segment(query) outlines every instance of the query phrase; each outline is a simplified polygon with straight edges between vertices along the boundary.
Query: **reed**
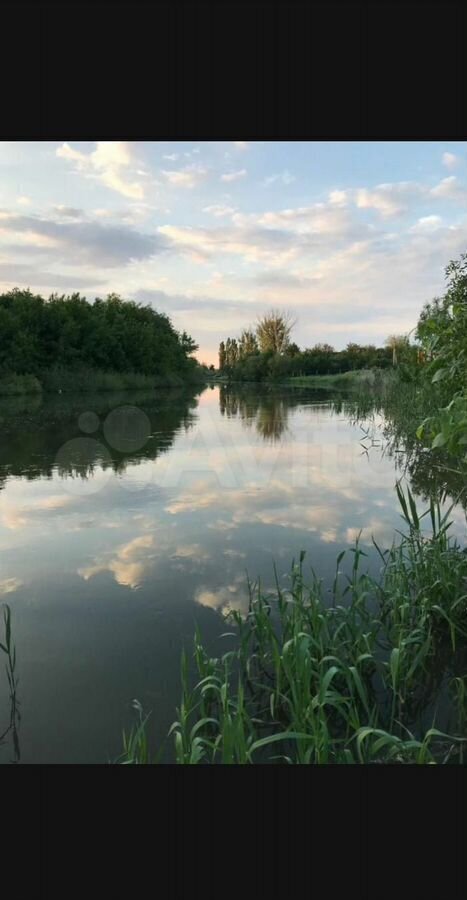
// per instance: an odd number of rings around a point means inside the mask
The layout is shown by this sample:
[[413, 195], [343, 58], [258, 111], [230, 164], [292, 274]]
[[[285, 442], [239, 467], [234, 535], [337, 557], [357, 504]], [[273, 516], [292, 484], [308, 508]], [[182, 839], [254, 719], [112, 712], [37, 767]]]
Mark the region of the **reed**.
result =
[[12, 761], [16, 763], [20, 762], [20, 750], [18, 734], [18, 729], [20, 720], [19, 703], [17, 695], [18, 678], [16, 674], [16, 649], [12, 641], [11, 622], [11, 611], [8, 605], [4, 603], [3, 612], [4, 636], [4, 643], [0, 641], [0, 650], [6, 658], [6, 662], [5, 666], [9, 688], [9, 696], [10, 704], [8, 725], [0, 736], [0, 745], [4, 743], [11, 734], [14, 756]]
[[[245, 617], [234, 611], [228, 617], [236, 648], [215, 659], [208, 655], [197, 631], [193, 654], [197, 677], [190, 684], [187, 655], [182, 656], [182, 695], [177, 717], [170, 730], [177, 764], [251, 764], [280, 762], [285, 764], [464, 763], [467, 714], [466, 698], [465, 653], [467, 646], [467, 555], [449, 535], [449, 515], [432, 501], [421, 515], [409, 489], [405, 494], [398, 483], [397, 488], [404, 528], [387, 551], [375, 545], [382, 563], [379, 577], [370, 576], [364, 568], [365, 553], [359, 544], [337, 556], [334, 584], [328, 595], [312, 569], [305, 578], [305, 553], [293, 562], [288, 587], [284, 588], [277, 577], [274, 591], [266, 595], [258, 583], [249, 583], [249, 610]], [[436, 698], [447, 679], [451, 693], [448, 708], [441, 709]], [[341, 564], [346, 552], [352, 558], [351, 572], [342, 573]], [[130, 748], [136, 762], [138, 743], [136, 738]], [[147, 746], [143, 745], [143, 761], [148, 760]]]

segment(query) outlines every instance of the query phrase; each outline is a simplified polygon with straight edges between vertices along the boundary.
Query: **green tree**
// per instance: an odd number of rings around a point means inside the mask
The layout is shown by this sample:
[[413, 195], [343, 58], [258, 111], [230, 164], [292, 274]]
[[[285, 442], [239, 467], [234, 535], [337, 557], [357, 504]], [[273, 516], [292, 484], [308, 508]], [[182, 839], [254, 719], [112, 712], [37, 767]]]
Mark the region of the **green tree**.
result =
[[219, 347], [219, 371], [221, 371], [225, 368], [226, 362], [226, 349], [224, 341], [221, 341]]
[[393, 367], [397, 365], [403, 352], [409, 345], [409, 338], [405, 335], [392, 334], [388, 336], [385, 342], [386, 346], [392, 351], [392, 359]]
[[241, 360], [253, 354], [258, 352], [258, 342], [255, 333], [250, 329], [244, 329], [241, 333], [238, 345], [238, 353]]
[[443, 297], [425, 305], [419, 320], [416, 333], [425, 354], [426, 365], [422, 367], [424, 381], [429, 382], [431, 390], [436, 392], [440, 408], [437, 414], [426, 419], [417, 430], [419, 437], [430, 440], [432, 448], [444, 447], [452, 453], [465, 455], [467, 443], [467, 254], [463, 253], [458, 260], [451, 261], [445, 270], [447, 288]]
[[295, 322], [288, 312], [283, 312], [273, 309], [268, 312], [258, 319], [256, 327], [256, 335], [261, 352], [266, 352], [271, 351], [278, 354], [284, 353], [290, 341], [290, 334]]

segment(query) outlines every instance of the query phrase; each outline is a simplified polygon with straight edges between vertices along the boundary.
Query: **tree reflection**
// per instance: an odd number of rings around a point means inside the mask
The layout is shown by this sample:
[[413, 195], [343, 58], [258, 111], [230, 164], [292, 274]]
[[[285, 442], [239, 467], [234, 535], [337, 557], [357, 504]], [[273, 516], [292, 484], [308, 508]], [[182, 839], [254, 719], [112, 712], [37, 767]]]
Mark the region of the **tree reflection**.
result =
[[288, 432], [288, 412], [295, 405], [290, 398], [271, 390], [251, 389], [240, 387], [236, 388], [220, 386], [219, 407], [222, 415], [240, 418], [246, 427], [254, 428], [264, 441], [273, 443], [278, 441]]
[[386, 407], [384, 400], [368, 397], [355, 400], [335, 400], [334, 405], [336, 411], [346, 416], [351, 424], [360, 426], [364, 434], [364, 447], [369, 452], [379, 452], [394, 460], [394, 466], [400, 476], [405, 475], [410, 482], [412, 491], [426, 503], [433, 501], [443, 503], [448, 499], [461, 505], [467, 511], [467, 466], [465, 460], [454, 458], [441, 449], [432, 452], [417, 439], [415, 425], [418, 421], [417, 414], [408, 417], [405, 409], [399, 416], [397, 406]]
[[[31, 480], [44, 476], [51, 478], [55, 470], [60, 474], [88, 478], [92, 476], [97, 466], [105, 470], [110, 468], [117, 473], [124, 472], [128, 463], [134, 464], [149, 459], [153, 460], [170, 449], [176, 434], [193, 426], [198, 392], [172, 388], [158, 393], [151, 392], [72, 395], [37, 397], [8, 398], [0, 400], [0, 425], [3, 433], [0, 448], [0, 490], [10, 476], [19, 476]], [[138, 441], [128, 441], [128, 432], [135, 434], [134, 419], [138, 409], [147, 424], [147, 430]], [[89, 428], [82, 429], [86, 413], [90, 422], [95, 422], [95, 430], [89, 435]], [[111, 431], [104, 426], [110, 415], [118, 410], [117, 423], [113, 417]]]

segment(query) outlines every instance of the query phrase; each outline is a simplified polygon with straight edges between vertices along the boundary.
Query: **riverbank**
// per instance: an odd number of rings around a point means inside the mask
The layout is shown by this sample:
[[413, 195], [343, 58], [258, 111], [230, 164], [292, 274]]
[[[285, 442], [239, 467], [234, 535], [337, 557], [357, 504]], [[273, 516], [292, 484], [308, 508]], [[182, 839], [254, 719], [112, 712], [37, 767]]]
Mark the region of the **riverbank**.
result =
[[286, 380], [282, 383], [288, 386], [307, 387], [326, 390], [343, 389], [370, 389], [379, 390], [397, 381], [397, 372], [386, 369], [361, 369], [330, 375], [319, 375], [297, 376]]
[[278, 379], [270, 378], [259, 381], [236, 380], [227, 376], [218, 375], [207, 379], [208, 384], [239, 387], [253, 387], [257, 388], [266, 387], [307, 387], [314, 389], [331, 391], [336, 390], [372, 390], [379, 392], [395, 385], [399, 379], [399, 370], [373, 368], [375, 369], [365, 369], [351, 370], [341, 373], [325, 375], [316, 375], [296, 376], [284, 379]]
[[45, 393], [81, 393], [107, 391], [142, 390], [151, 390], [157, 388], [172, 388], [200, 384], [206, 380], [202, 368], [192, 370], [186, 378], [178, 374], [153, 375], [131, 372], [117, 372], [87, 369], [62, 369], [50, 370], [39, 375], [20, 375], [13, 373], [0, 377], [0, 396], [6, 397]]

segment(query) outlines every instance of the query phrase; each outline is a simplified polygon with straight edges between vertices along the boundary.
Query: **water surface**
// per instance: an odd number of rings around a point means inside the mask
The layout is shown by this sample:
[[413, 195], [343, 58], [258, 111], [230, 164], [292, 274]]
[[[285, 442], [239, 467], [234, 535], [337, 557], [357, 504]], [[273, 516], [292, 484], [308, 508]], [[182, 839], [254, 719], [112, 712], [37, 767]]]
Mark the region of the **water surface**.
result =
[[[179, 662], [182, 645], [190, 647], [196, 623], [213, 654], [223, 652], [224, 613], [231, 609], [245, 610], [248, 600], [247, 573], [267, 588], [273, 584], [273, 560], [284, 582], [293, 557], [304, 548], [307, 562], [328, 585], [334, 576], [336, 555], [360, 536], [370, 570], [380, 566], [371, 538], [388, 547], [401, 523], [394, 487], [401, 461], [377, 444], [383, 419], [371, 419], [376, 446], [366, 453], [365, 422], [356, 422], [346, 406], [297, 390], [208, 387], [197, 396], [184, 391], [1, 401], [0, 406], [0, 598], [11, 606], [19, 679], [21, 763], [104, 763], [121, 753], [121, 731], [131, 723], [131, 700], [136, 697], [151, 714], [151, 741], [160, 744], [173, 720], [179, 697]], [[454, 530], [463, 538], [466, 519], [461, 508], [454, 512]], [[0, 704], [6, 721], [8, 701], [6, 679], [0, 681]], [[417, 495], [424, 493], [420, 466], [412, 476]], [[0, 759], [7, 763], [12, 757], [11, 741], [0, 747]]]

